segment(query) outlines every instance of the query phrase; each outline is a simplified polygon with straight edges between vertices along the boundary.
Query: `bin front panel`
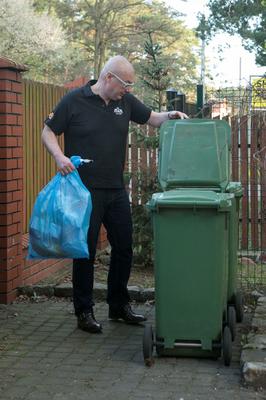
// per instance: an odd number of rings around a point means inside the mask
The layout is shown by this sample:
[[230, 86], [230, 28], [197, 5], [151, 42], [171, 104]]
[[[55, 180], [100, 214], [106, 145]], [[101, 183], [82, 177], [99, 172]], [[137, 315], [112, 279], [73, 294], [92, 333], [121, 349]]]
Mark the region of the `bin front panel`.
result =
[[227, 293], [228, 253], [227, 249], [228, 231], [228, 213], [206, 208], [197, 210], [165, 208], [153, 213], [155, 256], [156, 317], [156, 336], [163, 338], [168, 342], [177, 340], [204, 341], [220, 339], [223, 312], [226, 306]]

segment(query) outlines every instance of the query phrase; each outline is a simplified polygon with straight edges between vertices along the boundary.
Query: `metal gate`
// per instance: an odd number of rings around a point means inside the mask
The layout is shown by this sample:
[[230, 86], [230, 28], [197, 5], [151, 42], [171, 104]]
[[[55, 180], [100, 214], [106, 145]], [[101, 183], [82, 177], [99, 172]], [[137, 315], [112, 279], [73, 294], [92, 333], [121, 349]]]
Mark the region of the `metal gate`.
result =
[[266, 89], [260, 82], [259, 89], [259, 93], [254, 92], [254, 85], [251, 85], [245, 89], [241, 88], [237, 89], [223, 89], [207, 92], [207, 99], [206, 108], [208, 111], [209, 117], [214, 118], [226, 119], [231, 126], [232, 132], [232, 181], [241, 181], [244, 190], [243, 197], [241, 204], [240, 215], [239, 250], [239, 278], [241, 286], [252, 288], [259, 288], [266, 287]]

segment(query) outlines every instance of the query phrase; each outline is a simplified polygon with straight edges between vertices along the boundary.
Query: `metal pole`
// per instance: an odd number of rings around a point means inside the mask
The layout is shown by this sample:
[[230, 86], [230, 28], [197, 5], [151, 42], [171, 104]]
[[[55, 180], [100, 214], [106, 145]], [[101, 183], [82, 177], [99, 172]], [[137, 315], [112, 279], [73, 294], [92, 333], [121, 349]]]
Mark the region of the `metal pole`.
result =
[[198, 118], [202, 118], [203, 117], [203, 113], [204, 97], [204, 89], [203, 84], [198, 84], [197, 87], [197, 110]]
[[205, 85], [205, 39], [202, 39], [201, 52], [201, 82], [200, 82], [204, 87]]

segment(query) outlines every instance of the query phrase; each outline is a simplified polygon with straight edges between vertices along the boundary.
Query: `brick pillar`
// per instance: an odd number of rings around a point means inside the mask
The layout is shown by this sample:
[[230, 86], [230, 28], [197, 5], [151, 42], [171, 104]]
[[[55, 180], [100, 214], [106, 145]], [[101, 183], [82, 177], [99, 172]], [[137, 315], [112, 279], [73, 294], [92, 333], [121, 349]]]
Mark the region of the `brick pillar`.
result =
[[16, 289], [22, 282], [22, 229], [23, 173], [23, 130], [22, 119], [23, 115], [22, 96], [22, 81], [21, 72], [26, 70], [25, 67], [5, 58], [0, 58], [0, 303], [8, 304], [16, 298]]

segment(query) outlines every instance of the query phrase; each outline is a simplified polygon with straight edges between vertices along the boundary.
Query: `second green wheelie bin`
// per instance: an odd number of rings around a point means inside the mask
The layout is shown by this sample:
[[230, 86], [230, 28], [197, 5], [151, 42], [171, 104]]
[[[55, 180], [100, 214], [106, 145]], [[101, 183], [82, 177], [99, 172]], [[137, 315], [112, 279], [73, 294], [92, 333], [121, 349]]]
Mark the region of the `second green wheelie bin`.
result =
[[143, 344], [144, 357], [148, 355], [154, 344], [159, 355], [213, 357], [218, 358], [223, 351], [226, 366], [230, 364], [231, 354], [231, 333], [225, 323], [227, 317], [228, 245], [229, 214], [232, 206], [233, 194], [195, 189], [178, 189], [154, 194], [147, 206], [151, 213], [154, 234], [155, 264], [156, 332], [153, 337], [151, 328], [146, 326]]
[[226, 192], [234, 195], [234, 198], [232, 200], [232, 207], [230, 212], [229, 227], [229, 247], [228, 280], [228, 305], [235, 305], [236, 314], [236, 318], [237, 322], [242, 322], [243, 318], [243, 301], [242, 294], [237, 288], [237, 274], [238, 256], [239, 234], [239, 217], [240, 201], [243, 195], [243, 190], [242, 186], [240, 182], [230, 182], [226, 188]]

